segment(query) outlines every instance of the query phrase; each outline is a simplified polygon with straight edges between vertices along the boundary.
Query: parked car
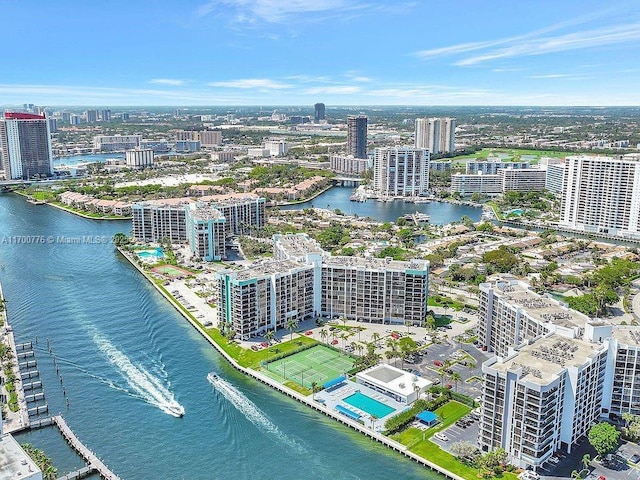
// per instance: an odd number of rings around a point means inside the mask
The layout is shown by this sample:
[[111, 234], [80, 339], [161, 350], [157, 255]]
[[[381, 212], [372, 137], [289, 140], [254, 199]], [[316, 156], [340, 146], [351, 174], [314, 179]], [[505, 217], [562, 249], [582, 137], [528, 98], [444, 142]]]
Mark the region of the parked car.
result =
[[442, 441], [448, 441], [448, 437], [444, 434], [440, 432], [437, 432], [434, 436], [438, 439]]
[[443, 364], [443, 362], [439, 360], [436, 360], [433, 362], [435, 366], [441, 367]]

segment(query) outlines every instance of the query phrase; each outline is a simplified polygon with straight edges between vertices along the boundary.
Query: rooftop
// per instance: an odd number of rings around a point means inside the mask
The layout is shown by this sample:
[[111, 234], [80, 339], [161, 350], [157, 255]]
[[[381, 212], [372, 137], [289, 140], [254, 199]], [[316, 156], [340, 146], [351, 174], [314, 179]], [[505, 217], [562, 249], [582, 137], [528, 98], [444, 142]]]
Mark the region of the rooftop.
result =
[[282, 260], [280, 261], [274, 261], [258, 262], [243, 270], [235, 272], [229, 272], [239, 281], [243, 281], [268, 277], [274, 274], [282, 274], [284, 275], [293, 270], [308, 268], [311, 266], [288, 260]]
[[274, 237], [274, 244], [282, 250], [290, 257], [299, 258], [310, 253], [325, 253], [324, 251], [316, 241], [305, 234], [287, 234], [283, 235], [277, 234]]
[[375, 384], [382, 386], [386, 389], [400, 394], [404, 396], [408, 395], [414, 392], [414, 384], [423, 390], [433, 383], [424, 378], [415, 375], [387, 364], [380, 364], [356, 374], [356, 376]]
[[31, 479], [42, 479], [42, 475], [40, 470], [29, 456], [25, 452], [14, 438], [9, 434], [0, 435], [0, 480]]
[[556, 375], [560, 374], [564, 369], [573, 367], [578, 368], [585, 364], [586, 360], [595, 356], [603, 345], [594, 344], [578, 339], [570, 339], [552, 334], [530, 345], [525, 346], [520, 349], [517, 355], [502, 363], [496, 363], [492, 367], [502, 372], [511, 371], [521, 368], [528, 381], [542, 385], [550, 383]]
[[429, 262], [424, 260], [415, 259], [408, 261], [397, 261], [389, 257], [383, 259], [379, 258], [367, 258], [344, 256], [329, 256], [324, 259], [323, 265], [331, 267], [351, 267], [371, 269], [404, 271], [409, 269], [412, 270], [427, 271], [429, 266]]
[[569, 308], [560, 302], [552, 298], [542, 296], [529, 289], [528, 285], [522, 282], [516, 281], [499, 281], [493, 285], [495, 294], [500, 297], [505, 299], [511, 304], [519, 308], [523, 308], [531, 318], [535, 319], [543, 323], [551, 323], [565, 328], [582, 327], [590, 320], [588, 316]]

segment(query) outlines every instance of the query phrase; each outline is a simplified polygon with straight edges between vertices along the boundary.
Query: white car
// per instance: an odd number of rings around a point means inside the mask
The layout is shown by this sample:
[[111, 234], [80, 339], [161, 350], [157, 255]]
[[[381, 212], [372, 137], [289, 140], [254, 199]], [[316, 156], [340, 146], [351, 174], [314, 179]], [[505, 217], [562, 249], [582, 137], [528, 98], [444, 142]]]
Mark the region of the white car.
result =
[[448, 441], [448, 437], [444, 434], [440, 432], [437, 432], [434, 436], [438, 439], [442, 441]]

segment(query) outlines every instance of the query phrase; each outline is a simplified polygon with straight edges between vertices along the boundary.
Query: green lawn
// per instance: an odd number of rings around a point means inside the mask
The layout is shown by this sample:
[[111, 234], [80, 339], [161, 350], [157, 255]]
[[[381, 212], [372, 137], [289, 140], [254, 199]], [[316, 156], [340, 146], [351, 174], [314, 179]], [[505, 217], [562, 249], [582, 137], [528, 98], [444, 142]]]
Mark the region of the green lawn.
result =
[[464, 164], [466, 160], [479, 158], [480, 159], [485, 159], [491, 155], [502, 154], [508, 154], [508, 159], [517, 160], [524, 155], [532, 155], [538, 158], [531, 163], [536, 163], [539, 158], [544, 156], [547, 157], [561, 158], [576, 152], [567, 152], [547, 150], [513, 149], [502, 148], [486, 148], [472, 154], [461, 156], [453, 157], [452, 160], [454, 164]]
[[[417, 454], [426, 459], [443, 467], [449, 471], [469, 480], [475, 480], [478, 474], [478, 470], [462, 463], [453, 455], [443, 450], [436, 444], [428, 439], [437, 432], [446, 428], [471, 411], [471, 408], [456, 401], [451, 401], [434, 411], [443, 421], [435, 427], [429, 429], [425, 431], [416, 428], [410, 427], [399, 433], [392, 436], [393, 439], [407, 446], [410, 451]], [[517, 475], [510, 473], [506, 473], [494, 477], [509, 480], [513, 480], [517, 479]]]
[[302, 345], [318, 344], [317, 340], [304, 336], [299, 336], [293, 340], [285, 341], [277, 345], [273, 345], [267, 349], [263, 349], [256, 352], [252, 350], [243, 348], [239, 345], [233, 342], [229, 343], [216, 328], [204, 328], [205, 332], [228, 354], [238, 362], [241, 366], [258, 370], [262, 361], [266, 361], [270, 357], [298, 349]]
[[465, 304], [456, 300], [445, 297], [441, 295], [437, 295], [435, 296], [430, 296], [428, 299], [428, 306], [432, 306], [443, 307], [446, 303], [450, 309], [457, 311], [462, 310], [465, 306]]

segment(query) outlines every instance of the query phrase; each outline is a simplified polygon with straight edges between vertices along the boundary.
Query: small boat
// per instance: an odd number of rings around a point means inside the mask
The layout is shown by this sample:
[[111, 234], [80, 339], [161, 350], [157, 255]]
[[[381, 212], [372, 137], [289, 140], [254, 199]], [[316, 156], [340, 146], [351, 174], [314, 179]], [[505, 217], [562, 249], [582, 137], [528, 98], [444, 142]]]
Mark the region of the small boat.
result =
[[207, 379], [211, 382], [215, 382], [215, 381], [219, 380], [219, 376], [215, 373], [212, 372], [207, 375]]
[[170, 414], [174, 416], [179, 418], [183, 417], [185, 413], [185, 408], [181, 405], [176, 403], [172, 403], [167, 406], [168, 409]]

